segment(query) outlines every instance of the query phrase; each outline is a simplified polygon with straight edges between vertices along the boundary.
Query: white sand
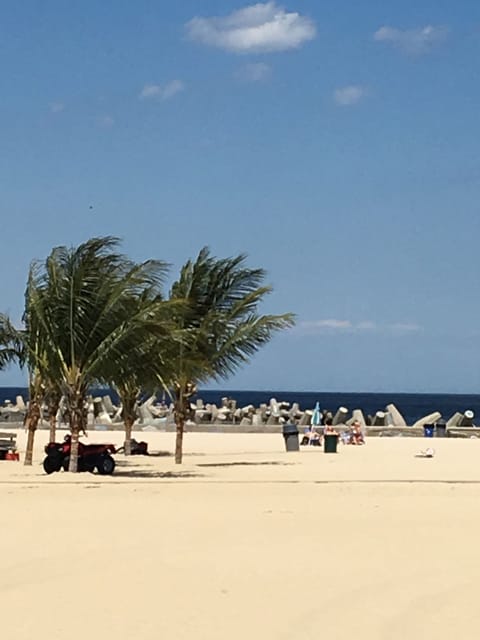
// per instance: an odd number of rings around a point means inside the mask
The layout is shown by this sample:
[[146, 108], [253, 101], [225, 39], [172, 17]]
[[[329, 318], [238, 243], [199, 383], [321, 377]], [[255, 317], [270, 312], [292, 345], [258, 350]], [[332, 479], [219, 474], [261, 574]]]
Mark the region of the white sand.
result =
[[[242, 638], [351, 640], [476, 639], [480, 618], [477, 605], [480, 469], [480, 440], [370, 439], [366, 447], [340, 447], [338, 455], [326, 455], [315, 447], [292, 454], [284, 453], [281, 435], [185, 434], [185, 464], [177, 468], [171, 456], [122, 458], [113, 477], [61, 473], [45, 476], [40, 465], [46, 433], [38, 432], [35, 464], [30, 470], [15, 462], [0, 462], [2, 568], [0, 575], [0, 610], [2, 614], [2, 637], [8, 640], [76, 640], [80, 638], [234, 640]], [[137, 434], [136, 438], [149, 440], [151, 450], [173, 451], [174, 434]], [[121, 433], [91, 433], [89, 441], [122, 441]], [[416, 459], [413, 454], [429, 444], [437, 449], [434, 459]]]

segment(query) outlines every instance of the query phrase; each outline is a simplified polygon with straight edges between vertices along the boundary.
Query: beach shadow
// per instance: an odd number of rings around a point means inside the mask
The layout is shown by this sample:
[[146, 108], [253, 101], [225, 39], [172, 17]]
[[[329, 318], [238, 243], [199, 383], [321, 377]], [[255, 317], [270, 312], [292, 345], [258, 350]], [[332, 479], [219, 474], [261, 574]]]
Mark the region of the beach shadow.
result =
[[121, 460], [116, 459], [116, 469], [121, 468], [133, 468], [138, 467], [145, 468], [146, 465], [141, 463], [141, 462], [136, 463], [132, 461], [129, 457], [124, 459], [119, 459]]
[[277, 461], [267, 461], [255, 462], [240, 461], [236, 462], [214, 463], [199, 463], [195, 466], [202, 467], [221, 467], [244, 466], [286, 466], [291, 465], [294, 463], [289, 463]]
[[143, 456], [147, 458], [150, 457], [172, 457], [173, 455], [173, 453], [169, 451], [152, 451], [154, 452], [149, 452], [148, 456]]
[[123, 449], [115, 451], [118, 455], [122, 455], [126, 459], [142, 459], [154, 457], [169, 457], [173, 456], [173, 453], [169, 451], [158, 451], [148, 452], [148, 454], [125, 456]]
[[152, 478], [171, 479], [194, 478], [205, 477], [201, 474], [187, 471], [171, 472], [162, 472], [156, 471], [131, 469], [129, 470], [115, 471], [114, 475], [115, 477], [132, 478], [136, 479], [141, 478], [147, 478], [154, 479]]

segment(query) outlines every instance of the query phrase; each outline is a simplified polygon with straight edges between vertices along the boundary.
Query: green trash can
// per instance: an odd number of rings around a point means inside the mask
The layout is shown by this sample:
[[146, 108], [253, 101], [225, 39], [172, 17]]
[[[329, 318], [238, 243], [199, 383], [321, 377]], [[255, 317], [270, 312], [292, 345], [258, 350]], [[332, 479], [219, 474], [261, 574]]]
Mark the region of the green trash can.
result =
[[299, 434], [297, 426], [294, 424], [288, 423], [283, 426], [283, 435], [285, 443], [285, 447], [287, 452], [292, 452], [300, 450], [299, 439]]
[[338, 440], [339, 438], [338, 434], [324, 434], [324, 453], [337, 453]]

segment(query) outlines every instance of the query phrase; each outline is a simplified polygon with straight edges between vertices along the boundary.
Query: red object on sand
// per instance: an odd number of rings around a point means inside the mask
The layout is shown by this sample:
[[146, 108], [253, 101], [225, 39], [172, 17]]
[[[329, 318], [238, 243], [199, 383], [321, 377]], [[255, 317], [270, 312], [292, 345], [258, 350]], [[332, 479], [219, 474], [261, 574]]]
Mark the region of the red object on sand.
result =
[[5, 460], [18, 461], [20, 460], [20, 457], [18, 452], [7, 452], [5, 455]]

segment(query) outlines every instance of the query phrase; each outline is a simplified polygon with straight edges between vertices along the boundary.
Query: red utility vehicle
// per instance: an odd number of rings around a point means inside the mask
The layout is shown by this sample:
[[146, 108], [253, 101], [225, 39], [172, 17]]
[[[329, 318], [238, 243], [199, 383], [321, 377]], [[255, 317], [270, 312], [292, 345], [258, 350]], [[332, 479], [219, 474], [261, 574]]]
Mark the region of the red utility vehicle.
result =
[[[87, 471], [92, 472], [96, 469], [100, 475], [112, 475], [115, 468], [115, 461], [111, 454], [115, 453], [117, 448], [112, 444], [94, 444], [86, 445], [79, 441], [78, 462], [78, 471]], [[68, 471], [70, 460], [71, 440], [71, 436], [67, 435], [63, 443], [52, 442], [46, 445], [45, 450], [47, 455], [43, 463], [44, 471], [48, 474], [59, 471], [63, 468], [64, 471]]]

